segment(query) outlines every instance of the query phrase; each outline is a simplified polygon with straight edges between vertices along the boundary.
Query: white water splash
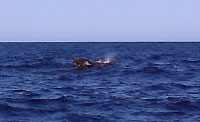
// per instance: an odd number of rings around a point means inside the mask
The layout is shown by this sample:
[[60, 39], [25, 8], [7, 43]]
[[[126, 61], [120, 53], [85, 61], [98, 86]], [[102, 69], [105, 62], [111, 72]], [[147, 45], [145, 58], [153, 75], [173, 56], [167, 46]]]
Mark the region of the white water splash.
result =
[[111, 62], [109, 61], [114, 61], [117, 54], [116, 52], [110, 52], [112, 53], [108, 53], [105, 57], [105, 61]]
[[102, 63], [108, 63], [113, 62], [117, 53], [112, 52], [112, 53], [107, 54], [103, 60], [99, 60], [95, 62]]
[[112, 61], [108, 58], [106, 59], [105, 60], [103, 63], [110, 63]]

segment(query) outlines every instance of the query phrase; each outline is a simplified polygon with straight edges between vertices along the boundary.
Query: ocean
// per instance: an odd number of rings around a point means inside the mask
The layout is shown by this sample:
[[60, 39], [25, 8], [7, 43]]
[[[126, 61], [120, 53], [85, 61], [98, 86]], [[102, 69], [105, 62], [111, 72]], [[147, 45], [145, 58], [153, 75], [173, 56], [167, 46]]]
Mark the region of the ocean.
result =
[[[200, 43], [108, 43], [51, 43], [0, 43], [0, 122], [200, 122]], [[93, 61], [109, 59], [115, 62], [117, 65], [110, 66], [94, 67], [77, 70], [75, 64], [71, 61], [77, 57], [81, 57]]]

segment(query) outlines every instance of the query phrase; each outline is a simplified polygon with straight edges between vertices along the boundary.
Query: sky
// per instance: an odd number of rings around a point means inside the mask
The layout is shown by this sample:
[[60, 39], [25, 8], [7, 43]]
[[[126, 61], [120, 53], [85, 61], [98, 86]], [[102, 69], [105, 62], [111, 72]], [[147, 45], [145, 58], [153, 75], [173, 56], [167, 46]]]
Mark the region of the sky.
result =
[[0, 41], [123, 41], [194, 41], [200, 41], [200, 0], [0, 0]]

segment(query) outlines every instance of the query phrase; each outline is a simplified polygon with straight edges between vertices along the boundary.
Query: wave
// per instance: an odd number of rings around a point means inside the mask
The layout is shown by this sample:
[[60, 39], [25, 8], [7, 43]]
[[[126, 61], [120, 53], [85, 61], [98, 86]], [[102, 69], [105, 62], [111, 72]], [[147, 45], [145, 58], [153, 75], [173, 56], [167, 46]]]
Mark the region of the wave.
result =
[[21, 107], [17, 107], [6, 104], [0, 104], [0, 113], [2, 113], [6, 114], [8, 112], [14, 115], [20, 115], [20, 113], [22, 113], [26, 112], [27, 114], [30, 113], [40, 113], [42, 114], [47, 113], [58, 112], [62, 112], [67, 110], [64, 108], [58, 108], [54, 109], [48, 108], [45, 109], [44, 107], [42, 108], [38, 108], [24, 107], [26, 108]]
[[0, 75], [0, 77], [13, 77], [15, 76], [9, 75]]
[[200, 109], [199, 105], [200, 103], [200, 101], [192, 101], [186, 100], [182, 100], [180, 101], [167, 103], [166, 105], [168, 109], [173, 110], [185, 110], [183, 111], [189, 110], [193, 111], [198, 110]]
[[45, 103], [56, 102], [54, 103], [59, 102], [65, 102], [70, 101], [70, 99], [74, 97], [71, 96], [63, 96], [53, 99], [44, 99], [46, 98], [37, 99], [23, 98], [5, 98], [0, 100], [6, 100], [8, 102], [16, 102], [31, 103], [35, 104], [40, 103]]
[[162, 53], [164, 54], [151, 54], [150, 57], [149, 55], [147, 59], [153, 60], [157, 60], [164, 59], [165, 57], [165, 59], [170, 57], [171, 59], [173, 56], [173, 54], [166, 54]]
[[171, 83], [172, 86], [178, 87], [182, 89], [189, 89], [196, 88], [200, 88], [200, 85], [189, 85], [178, 83]]
[[200, 60], [198, 59], [191, 59], [193, 58], [189, 59], [191, 58], [182, 60], [183, 62], [188, 63], [200, 63]]
[[22, 89], [14, 89], [12, 90], [7, 90], [7, 92], [14, 93], [15, 94], [20, 93], [25, 96], [30, 97], [40, 96], [40, 93], [38, 93], [26, 90]]
[[168, 73], [169, 73], [166, 69], [157, 67], [155, 66], [148, 66], [144, 67], [137, 69], [136, 70], [137, 73], [142, 73], [155, 74]]
[[[110, 121], [109, 118], [106, 117], [101, 114], [100, 116], [100, 114], [88, 113], [71, 113], [67, 115], [67, 118], [71, 121], [75, 121], [79, 122], [84, 121], [91, 121], [94, 122], [92, 121], [105, 122], [109, 122]], [[64, 118], [59, 118], [62, 119]]]
[[72, 77], [74, 76], [70, 76], [62, 75], [61, 76], [60, 75], [58, 79], [62, 81], [72, 81], [76, 80]]
[[147, 87], [147, 89], [152, 90], [168, 90], [169, 88], [169, 84], [157, 83], [159, 84], [154, 84], [150, 86]]
[[36, 68], [41, 67], [52, 66], [56, 67], [63, 66], [63, 64], [62, 63], [58, 63], [54, 62], [55, 63], [50, 62], [52, 63], [48, 62], [42, 62], [44, 63], [40, 63], [26, 64], [16, 65], [12, 64], [6, 65], [0, 65], [1, 68]]

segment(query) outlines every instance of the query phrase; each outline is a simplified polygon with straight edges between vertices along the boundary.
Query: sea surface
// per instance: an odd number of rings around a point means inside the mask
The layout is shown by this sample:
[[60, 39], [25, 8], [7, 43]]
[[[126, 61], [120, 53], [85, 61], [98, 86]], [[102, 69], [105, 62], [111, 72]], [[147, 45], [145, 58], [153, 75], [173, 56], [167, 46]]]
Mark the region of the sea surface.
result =
[[[200, 43], [0, 43], [0, 122], [200, 122]], [[77, 70], [76, 65], [71, 62], [75, 57], [82, 57], [92, 61], [104, 60], [109, 59], [117, 64], [113, 66], [94, 67]]]

